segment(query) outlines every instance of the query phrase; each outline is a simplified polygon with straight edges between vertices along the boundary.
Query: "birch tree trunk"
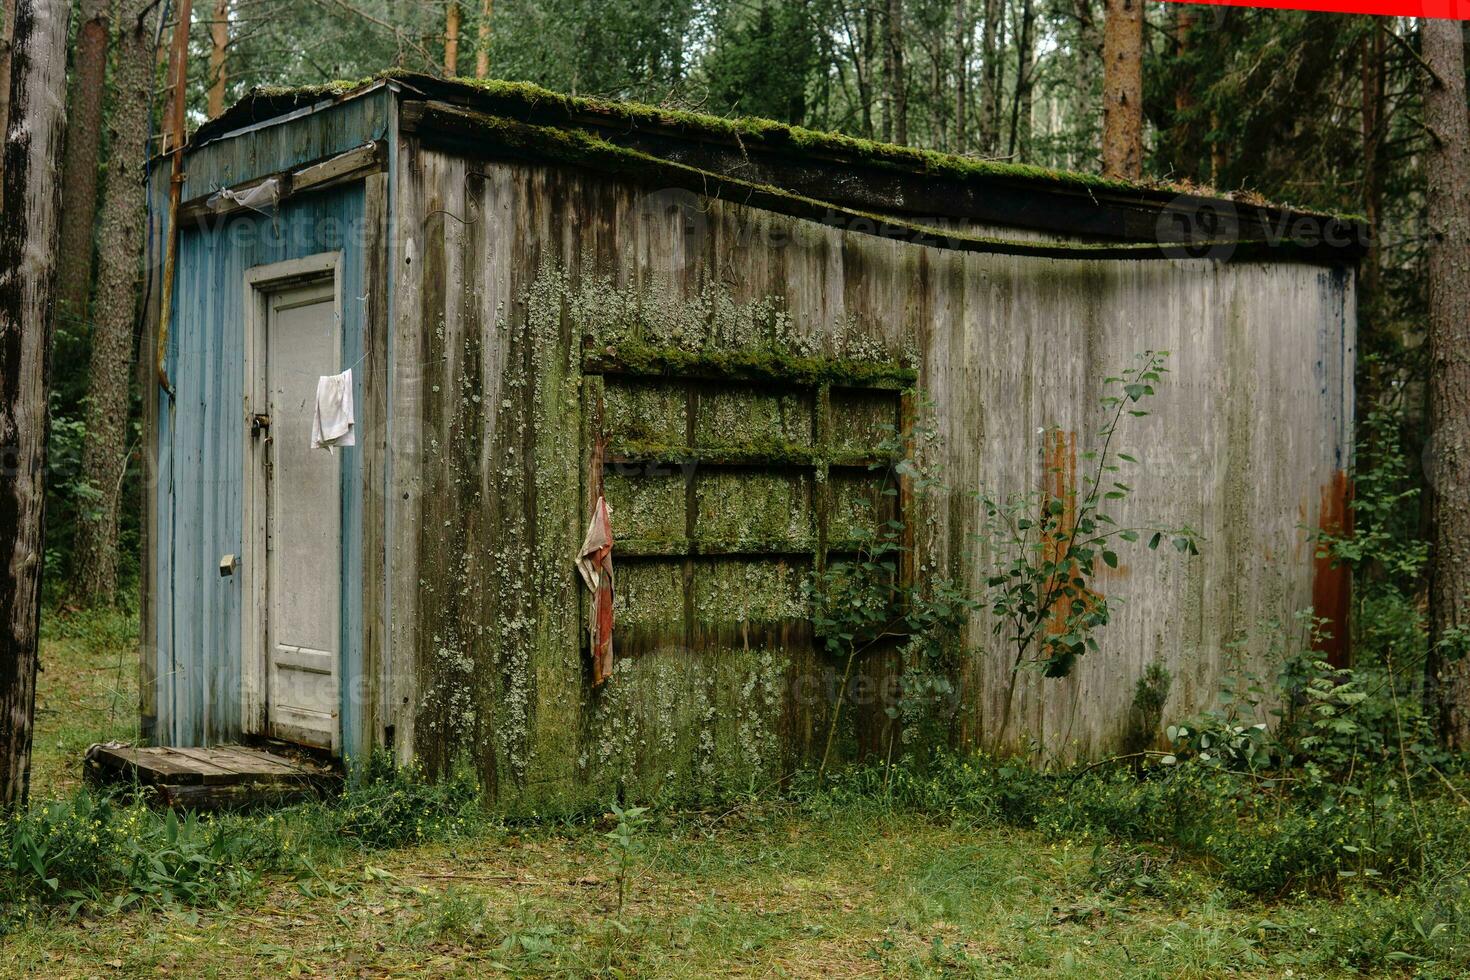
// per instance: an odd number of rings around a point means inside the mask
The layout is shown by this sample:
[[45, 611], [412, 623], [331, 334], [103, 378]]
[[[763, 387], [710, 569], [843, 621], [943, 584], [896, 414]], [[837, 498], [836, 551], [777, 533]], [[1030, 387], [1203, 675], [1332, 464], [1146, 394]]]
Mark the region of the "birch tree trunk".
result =
[[87, 439], [83, 453], [83, 479], [95, 494], [88, 506], [80, 507], [74, 550], [73, 593], [85, 603], [111, 603], [116, 595], [118, 555], [117, 542], [119, 502], [126, 457], [130, 372], [143, 235], [143, 173], [148, 127], [149, 95], [154, 66], [151, 34], [145, 21], [150, 0], [125, 0], [121, 2], [113, 77], [114, 99], [107, 121], [110, 152], [104, 187], [104, 205], [99, 235], [99, 271], [94, 306], [86, 420]]
[[67, 114], [69, 121], [62, 172], [63, 203], [57, 278], [57, 311], [84, 319], [91, 282], [98, 171], [107, 52], [110, 29], [108, 0], [83, 0], [80, 9], [82, 20], [77, 33], [76, 50]]
[[1142, 0], [1106, 0], [1104, 32], [1104, 52], [1102, 162], [1104, 175], [1132, 180], [1142, 177], [1142, 71], [1143, 15]]
[[[1463, 26], [1454, 20], [1426, 19], [1420, 21], [1423, 60], [1434, 76], [1425, 73], [1424, 121], [1432, 137], [1424, 165], [1427, 176], [1426, 202], [1429, 224], [1428, 259], [1428, 310], [1430, 457], [1433, 524], [1430, 582], [1431, 644], [1435, 644], [1470, 625], [1470, 470], [1470, 112], [1467, 107]], [[1470, 658], [1435, 657], [1441, 733], [1448, 746], [1460, 750], [1470, 748]]]
[[15, 7], [9, 109], [4, 147], [5, 169], [0, 194], [6, 219], [0, 226], [0, 638], [0, 810], [18, 807], [28, 796], [44, 548], [44, 490], [50, 350], [59, 223], [59, 167], [65, 123], [66, 49], [71, 4], [40, 0], [18, 0]]

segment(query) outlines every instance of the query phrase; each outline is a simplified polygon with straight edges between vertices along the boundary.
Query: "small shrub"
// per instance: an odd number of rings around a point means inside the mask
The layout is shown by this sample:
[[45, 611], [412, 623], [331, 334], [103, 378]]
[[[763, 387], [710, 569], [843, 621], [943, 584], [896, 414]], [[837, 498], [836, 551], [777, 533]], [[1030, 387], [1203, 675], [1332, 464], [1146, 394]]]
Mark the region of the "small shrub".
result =
[[443, 781], [430, 781], [419, 765], [397, 766], [391, 756], [380, 752], [369, 758], [342, 797], [327, 808], [328, 824], [339, 834], [371, 849], [400, 847], [408, 844], [459, 837], [471, 830], [483, 817], [478, 788], [470, 775], [460, 772]]
[[1122, 752], [1129, 754], [1139, 754], [1151, 748], [1158, 737], [1164, 709], [1172, 683], [1172, 675], [1162, 664], [1157, 662], [1150, 665], [1136, 683], [1134, 695], [1125, 724], [1121, 746]]

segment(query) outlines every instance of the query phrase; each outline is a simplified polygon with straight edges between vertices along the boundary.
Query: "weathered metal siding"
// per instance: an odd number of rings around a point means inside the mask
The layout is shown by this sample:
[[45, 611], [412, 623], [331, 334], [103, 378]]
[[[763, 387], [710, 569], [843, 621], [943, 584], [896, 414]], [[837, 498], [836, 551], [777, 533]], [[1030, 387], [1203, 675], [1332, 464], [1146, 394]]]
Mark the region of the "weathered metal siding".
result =
[[383, 139], [388, 133], [396, 108], [394, 95], [385, 86], [288, 121], [275, 121], [242, 135], [222, 137], [189, 152], [181, 198], [184, 202], [214, 191], [351, 149], [371, 140]]
[[[386, 320], [381, 253], [386, 221], [386, 178], [372, 175], [365, 182], [290, 199], [270, 214], [246, 214], [210, 228], [182, 229], [166, 364], [176, 395], [170, 400], [147, 369], [149, 455], [151, 459], [142, 653], [143, 715], [155, 742], [183, 746], [209, 744], [240, 737], [240, 577], [220, 578], [217, 568], [221, 555], [245, 553], [241, 527], [244, 437], [244, 272], [253, 266], [342, 250], [342, 365], [353, 366], [362, 448], [342, 458], [343, 750], [352, 755], [368, 748], [377, 729], [377, 683], [382, 642], [382, 493], [363, 493], [368, 477], [381, 487], [384, 386], [380, 382], [382, 340], [373, 341], [377, 324]], [[381, 89], [288, 121], [280, 121], [191, 150], [187, 156], [184, 201], [341, 152], [393, 133], [396, 120], [393, 93]], [[150, 265], [156, 276], [161, 259], [166, 180], [156, 179], [151, 193], [156, 235], [150, 246]], [[156, 296], [145, 329], [144, 359], [151, 363], [156, 340]], [[367, 553], [374, 571], [363, 572]]]
[[[357, 365], [363, 353], [365, 258], [361, 244], [365, 192], [359, 184], [287, 201], [271, 216], [238, 217], [212, 230], [184, 229], [179, 241], [178, 272], [167, 362], [176, 397], [156, 391], [157, 490], [149, 547], [153, 563], [157, 738], [166, 744], [184, 746], [210, 744], [240, 737], [241, 577], [220, 577], [217, 566], [222, 555], [246, 553], [242, 535], [242, 487], [245, 434], [243, 404], [244, 388], [245, 271], [253, 266], [342, 250], [342, 365]], [[362, 744], [353, 681], [361, 673], [363, 639], [362, 542], [363, 501], [360, 453], [348, 452], [342, 462], [343, 729], [346, 752], [355, 753]], [[364, 375], [355, 371], [356, 403], [364, 404]]]
[[[742, 640], [738, 623], [706, 643], [670, 643], [624, 659], [607, 687], [591, 692], [582, 672], [581, 591], [571, 564], [586, 520], [580, 341], [618, 319], [678, 334], [690, 345], [755, 343], [773, 314], [818, 351], [917, 352], [922, 396], [931, 401], [941, 438], [938, 469], [953, 491], [927, 511], [918, 535], [925, 561], [980, 583], [978, 487], [1016, 493], [1042, 486], [1041, 428], [1054, 424], [1085, 439], [1096, 430], [1101, 381], [1145, 348], [1174, 352], [1151, 418], [1124, 424], [1123, 442], [1143, 463], [1119, 520], [1191, 525], [1204, 535], [1200, 558], [1129, 547], [1095, 587], [1125, 600], [1094, 653], [1064, 682], [1021, 675], [1009, 731], [996, 732], [1010, 675], [1008, 655], [996, 648], [963, 676], [958, 742], [1023, 748], [1033, 739], [1051, 758], [1095, 753], [1116, 741], [1139, 675], [1156, 660], [1174, 674], [1169, 717], [1206, 705], [1218, 687], [1228, 642], [1265, 619], [1285, 620], [1312, 602], [1312, 528], [1350, 459], [1354, 300], [1351, 273], [1313, 265], [1178, 261], [1075, 261], [956, 253], [841, 231], [712, 199], [672, 216], [668, 198], [616, 179], [566, 168], [465, 160], [403, 141], [397, 181], [390, 570], [396, 720], [402, 748], [442, 765], [464, 754], [516, 806], [575, 805], [628, 785], [636, 793], [743, 787], [820, 748], [833, 669], [804, 644]], [[639, 631], [659, 594], [629, 574], [620, 585], [620, 624]], [[861, 744], [884, 744], [882, 706], [855, 707]], [[970, 641], [994, 649], [988, 625], [977, 617]], [[880, 681], [895, 665], [875, 657], [868, 682]], [[727, 598], [735, 608], [751, 597], [734, 581]]]

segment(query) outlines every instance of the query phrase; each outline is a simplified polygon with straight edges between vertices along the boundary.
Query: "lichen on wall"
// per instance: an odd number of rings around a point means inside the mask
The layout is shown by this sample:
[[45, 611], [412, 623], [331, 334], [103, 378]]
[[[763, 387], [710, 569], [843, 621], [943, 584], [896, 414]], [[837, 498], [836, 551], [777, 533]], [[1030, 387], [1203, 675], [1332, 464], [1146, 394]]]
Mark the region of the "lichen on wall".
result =
[[[822, 333], [796, 325], [774, 298], [741, 303], [712, 286], [683, 299], [664, 284], [624, 285], [545, 259], [483, 328], [465, 320], [431, 330], [425, 354], [432, 407], [425, 412], [425, 516], [422, 529], [419, 745], [442, 770], [463, 754], [491, 772], [504, 804], [518, 809], [568, 806], [618, 793], [702, 796], [748, 786], [790, 766], [825, 711], [821, 682], [828, 668], [812, 648], [804, 585], [817, 544], [819, 427], [817, 374], [849, 362], [852, 383], [895, 377], [893, 355], [870, 343], [819, 343]], [[629, 446], [683, 446], [684, 457], [610, 464], [602, 471], [619, 538], [615, 674], [594, 690], [584, 670], [586, 598], [572, 564], [588, 510], [590, 446], [603, 432]], [[584, 374], [583, 351], [630, 345], [736, 358], [743, 370], [793, 377], [793, 382], [700, 382], [693, 393], [676, 379]], [[744, 453], [734, 465], [714, 465], [697, 454], [733, 448]], [[478, 375], [483, 362], [495, 363], [496, 385]], [[596, 397], [598, 432], [589, 434], [591, 397]], [[843, 449], [865, 441], [844, 430]], [[466, 334], [481, 331], [488, 356]]]
[[[818, 753], [836, 682], [830, 659], [814, 650], [802, 582], [827, 548], [890, 516], [874, 481], [883, 474], [876, 439], [898, 421], [931, 420], [912, 431], [914, 457], [951, 486], [908, 513], [916, 574], [976, 579], [977, 487], [1036, 487], [1036, 432], [1051, 423], [1085, 433], [1101, 379], [1143, 346], [1176, 350], [1156, 418], [1130, 427], [1128, 450], [1149, 462], [1137, 499], [1148, 520], [1195, 524], [1207, 537], [1204, 557], [1169, 565], [1145, 555], [1114, 572], [1107, 588], [1127, 597], [1096, 656], [1065, 682], [1020, 683], [1008, 746], [1035, 738], [1057, 757], [1103, 750], [1126, 690], [1113, 682], [1160, 658], [1177, 677], [1170, 710], [1197, 705], [1217, 679], [1222, 622], [1291, 605], [1309, 592], [1310, 557], [1275, 551], [1271, 573], [1242, 584], [1241, 562], [1258, 561], [1262, 544], [1314, 519], [1321, 446], [1337, 445], [1342, 379], [1292, 380], [1289, 367], [1340, 354], [1341, 335], [1279, 327], [1281, 309], [1307, 325], [1344, 297], [1317, 293], [1315, 272], [1292, 266], [1088, 263], [940, 252], [814, 226], [776, 250], [727, 239], [734, 225], [782, 229], [792, 220], [709, 200], [707, 238], [679, 253], [641, 217], [638, 189], [594, 175], [519, 164], [492, 167], [479, 209], [446, 206], [467, 224], [438, 234], [471, 239], [447, 278], [498, 297], [478, 327], [449, 316], [452, 339], [427, 342], [422, 359], [443, 375], [424, 402], [461, 389], [468, 359], [483, 361], [482, 401], [425, 413], [425, 501], [442, 495], [440, 522], [421, 521], [420, 662], [441, 681], [421, 684], [421, 709], [459, 742], [441, 750], [426, 727], [414, 743], [430, 753], [477, 755], [510, 809], [591, 806], [617, 796], [700, 795], [745, 788]], [[604, 483], [619, 540], [615, 676], [594, 690], [585, 672], [586, 596], [571, 565], [590, 511], [590, 452], [605, 437]], [[960, 672], [954, 706], [935, 725], [951, 725], [958, 744], [980, 744], [995, 724], [1010, 662], [984, 653], [988, 625], [977, 619], [966, 638], [983, 654]], [[878, 700], [851, 712], [843, 740], [858, 750], [885, 752], [894, 732]], [[1251, 418], [1230, 420], [1221, 362], [1249, 381]], [[900, 651], [863, 665], [867, 689], [903, 679]], [[1212, 553], [1209, 538], [1234, 533], [1239, 557]], [[467, 354], [460, 334], [481, 332], [482, 350]], [[1239, 296], [1240, 319], [1227, 323], [1230, 296]], [[454, 688], [474, 691], [467, 707]]]

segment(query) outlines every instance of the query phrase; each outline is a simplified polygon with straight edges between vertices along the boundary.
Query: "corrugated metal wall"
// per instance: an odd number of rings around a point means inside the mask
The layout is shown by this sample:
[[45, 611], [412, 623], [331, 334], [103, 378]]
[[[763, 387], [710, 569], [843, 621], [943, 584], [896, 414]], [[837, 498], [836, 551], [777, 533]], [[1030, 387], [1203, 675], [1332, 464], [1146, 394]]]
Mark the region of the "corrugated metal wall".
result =
[[[145, 681], [152, 677], [155, 740], [185, 747], [240, 738], [241, 576], [221, 577], [217, 569], [221, 555], [245, 553], [242, 530], [245, 273], [250, 267], [332, 251], [342, 251], [342, 366], [362, 364], [366, 257], [364, 225], [364, 189], [360, 183], [292, 198], [268, 214], [244, 213], [212, 228], [183, 228], [179, 240], [176, 284], [167, 353], [167, 371], [176, 391], [173, 398], [154, 387], [150, 441], [154, 457], [148, 556], [151, 564], [143, 649]], [[283, 124], [207, 145], [188, 156], [185, 199], [329, 155], [384, 136], [389, 130], [391, 98], [383, 91]], [[361, 746], [360, 704], [347, 680], [359, 672], [363, 654], [362, 528], [364, 503], [360, 454], [345, 453], [342, 465], [343, 730], [345, 751], [355, 754]], [[354, 371], [359, 406], [364, 399], [362, 370]], [[155, 215], [162, 203], [154, 190]]]

